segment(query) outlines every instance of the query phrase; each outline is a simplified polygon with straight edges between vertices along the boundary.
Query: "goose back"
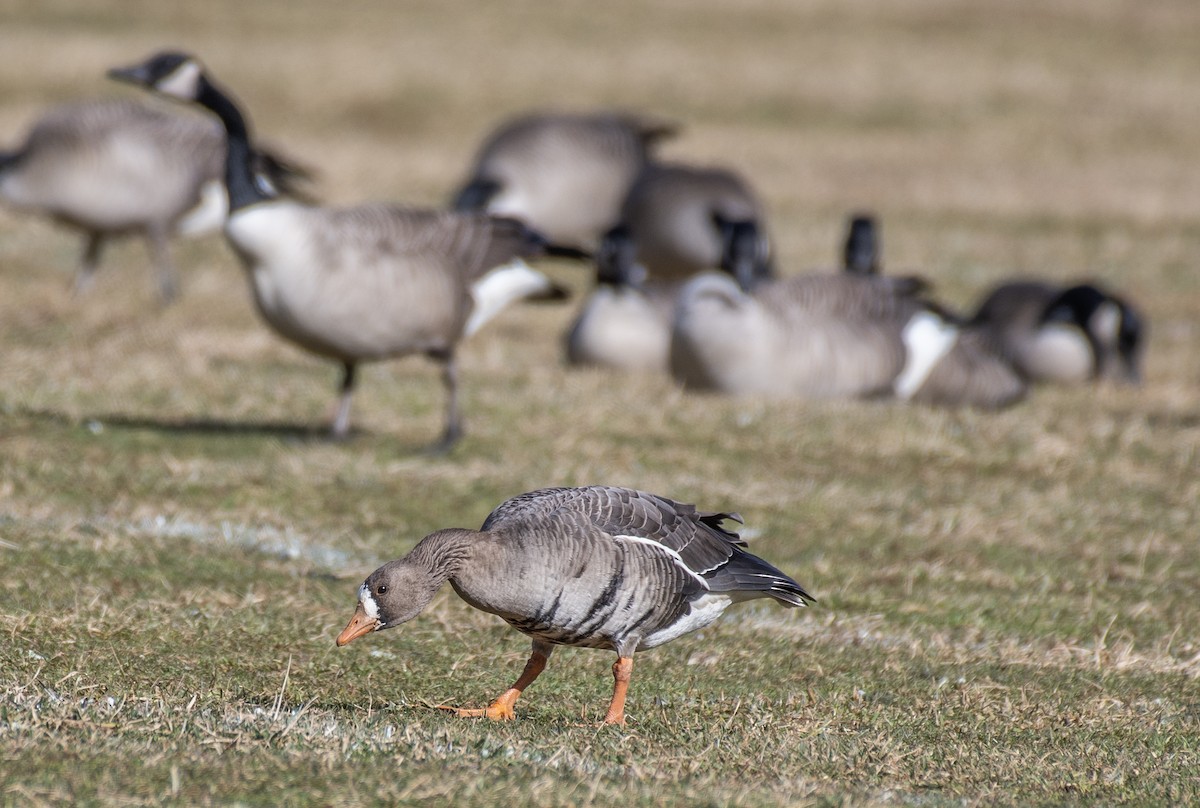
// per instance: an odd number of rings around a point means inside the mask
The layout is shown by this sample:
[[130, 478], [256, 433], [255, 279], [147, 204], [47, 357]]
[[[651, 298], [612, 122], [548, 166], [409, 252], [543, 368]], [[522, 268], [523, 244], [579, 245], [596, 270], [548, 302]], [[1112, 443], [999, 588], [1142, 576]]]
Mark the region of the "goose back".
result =
[[171, 113], [128, 99], [99, 99], [60, 105], [51, 109], [32, 127], [23, 145], [0, 173], [0, 196], [17, 208], [42, 211], [66, 223], [90, 231], [117, 233], [144, 229], [153, 223], [167, 228], [200, 202], [203, 185], [220, 181], [224, 157], [224, 136], [219, 123], [187, 113]]
[[592, 114], [530, 113], [504, 124], [487, 139], [476, 156], [472, 175], [456, 195], [455, 209], [484, 211], [520, 219], [555, 244], [592, 250], [601, 236], [618, 218], [620, 205], [628, 189], [658, 141], [674, 132], [672, 125], [631, 114], [600, 111]]
[[904, 326], [922, 307], [902, 280], [850, 274], [797, 276], [763, 283], [747, 294], [726, 275], [706, 273], [690, 281], [680, 293], [673, 325], [670, 358], [672, 374], [686, 386], [732, 393], [794, 395], [817, 398], [873, 395], [887, 392], [905, 364], [906, 353], [901, 334]]
[[638, 260], [653, 278], [682, 280], [701, 271], [718, 267], [725, 256], [726, 240], [721, 223], [751, 223], [765, 242], [765, 233], [763, 207], [747, 183], [734, 172], [719, 168], [704, 168], [665, 163], [650, 163], [642, 170], [625, 199], [621, 209], [621, 223], [629, 229], [637, 247]]

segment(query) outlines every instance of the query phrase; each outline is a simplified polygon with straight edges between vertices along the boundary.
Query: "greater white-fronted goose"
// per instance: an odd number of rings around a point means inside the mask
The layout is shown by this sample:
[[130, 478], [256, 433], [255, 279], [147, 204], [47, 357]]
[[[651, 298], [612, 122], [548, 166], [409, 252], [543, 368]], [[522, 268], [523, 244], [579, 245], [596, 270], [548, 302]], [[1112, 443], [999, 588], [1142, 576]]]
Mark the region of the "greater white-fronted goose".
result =
[[209, 109], [220, 119], [229, 137], [225, 174], [230, 210], [224, 233], [246, 268], [259, 313], [279, 335], [314, 353], [339, 361], [345, 369], [332, 433], [339, 437], [347, 432], [356, 365], [361, 362], [420, 353], [442, 364], [447, 397], [445, 431], [436, 448], [449, 449], [463, 433], [458, 407], [455, 353], [460, 340], [513, 299], [535, 296], [561, 296], [562, 291], [518, 259], [544, 251], [544, 242], [519, 222], [484, 215], [413, 209], [378, 204], [347, 208], [317, 207], [279, 198], [251, 166], [248, 123], [235, 102], [209, 79], [199, 61], [186, 53], [161, 53], [134, 67], [112, 71], [112, 76]]
[[[146, 237], [156, 269], [162, 300], [171, 301], [178, 291], [168, 240], [173, 233], [193, 234], [220, 228], [228, 208], [222, 184], [226, 136], [217, 122], [187, 112], [172, 113], [128, 99], [98, 99], [63, 104], [49, 109], [32, 127], [21, 146], [14, 151], [0, 153], [0, 198], [17, 210], [41, 214], [85, 233], [85, 246], [75, 282], [76, 293], [91, 287], [106, 239], [133, 232]], [[278, 184], [295, 179], [284, 162], [272, 157], [264, 164]]]
[[732, 246], [738, 262], [732, 270], [744, 286], [772, 275], [769, 243], [762, 204], [748, 184], [733, 171], [715, 167], [701, 167], [653, 161], [645, 167], [632, 186], [622, 206], [620, 221], [636, 244], [636, 258], [651, 279], [684, 280], [699, 272], [712, 269], [730, 262]]
[[339, 647], [367, 634], [401, 624], [420, 614], [446, 580], [470, 606], [497, 615], [533, 640], [532, 653], [519, 679], [486, 708], [455, 710], [459, 715], [511, 720], [518, 696], [539, 676], [556, 645], [615, 650], [614, 692], [603, 722], [622, 724], [635, 651], [654, 647], [713, 623], [731, 603], [766, 596], [793, 608], [813, 600], [793, 579], [744, 549], [745, 543], [721, 525], [728, 518], [741, 522], [737, 514], [697, 512], [694, 507], [633, 489], [598, 487], [541, 489], [505, 501], [488, 516], [480, 530], [448, 529], [429, 534], [404, 558], [382, 565], [360, 587], [356, 613], [337, 639]]
[[1016, 373], [975, 334], [967, 335], [956, 321], [919, 297], [923, 284], [915, 278], [876, 276], [844, 272], [837, 274], [809, 274], [765, 282], [745, 290], [726, 274], [705, 273], [690, 281], [680, 293], [673, 322], [670, 361], [672, 375], [687, 387], [729, 393], [822, 398], [891, 396], [943, 406], [1002, 407], [1022, 398], [1025, 387]]
[[988, 335], [1007, 359], [1029, 380], [1039, 382], [1077, 383], [1100, 378], [1111, 378], [1136, 383], [1140, 380], [1145, 321], [1135, 308], [1119, 297], [1090, 282], [1067, 286], [1032, 280], [1003, 283], [988, 294], [974, 314], [970, 324]]
[[502, 125], [486, 139], [475, 159], [471, 177], [457, 193], [454, 204], [459, 211], [477, 211], [520, 219], [555, 245], [593, 251], [604, 233], [617, 222], [622, 202], [630, 186], [660, 140], [675, 133], [675, 125], [628, 113], [614, 112], [577, 113], [537, 112], [520, 116]]

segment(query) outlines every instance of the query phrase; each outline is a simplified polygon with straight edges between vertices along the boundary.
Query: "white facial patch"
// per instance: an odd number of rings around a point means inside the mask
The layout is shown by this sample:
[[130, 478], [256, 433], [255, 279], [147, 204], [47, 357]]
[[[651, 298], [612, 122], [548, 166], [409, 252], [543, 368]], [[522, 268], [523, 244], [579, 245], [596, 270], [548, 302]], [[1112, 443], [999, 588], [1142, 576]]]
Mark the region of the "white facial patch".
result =
[[927, 310], [916, 315], [905, 326], [902, 335], [907, 354], [905, 366], [894, 382], [892, 386], [897, 397], [906, 401], [918, 392], [940, 360], [951, 350], [958, 337], [958, 329]]
[[378, 605], [367, 586], [364, 584], [360, 586], [359, 595], [359, 599], [360, 603], [363, 607], [364, 612], [370, 619], [379, 620], [379, 610]]
[[464, 336], [470, 336], [510, 304], [518, 300], [540, 293], [549, 292], [553, 287], [548, 278], [518, 258], [488, 272], [472, 286], [471, 291], [474, 307], [464, 329]]
[[202, 69], [199, 63], [190, 59], [180, 64], [176, 69], [162, 79], [155, 83], [154, 89], [163, 94], [185, 100], [193, 100], [197, 97], [199, 90], [199, 79], [202, 73]]

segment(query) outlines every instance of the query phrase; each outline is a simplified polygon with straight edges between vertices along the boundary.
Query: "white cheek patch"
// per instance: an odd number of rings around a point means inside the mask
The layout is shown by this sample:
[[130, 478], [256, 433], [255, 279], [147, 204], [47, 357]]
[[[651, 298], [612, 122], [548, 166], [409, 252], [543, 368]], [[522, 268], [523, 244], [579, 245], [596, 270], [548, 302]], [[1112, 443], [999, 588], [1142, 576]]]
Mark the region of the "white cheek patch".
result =
[[195, 60], [189, 60], [184, 62], [171, 73], [156, 83], [155, 88], [159, 93], [187, 100], [194, 100], [198, 92], [200, 75], [202, 71], [200, 66]]
[[892, 385], [897, 397], [906, 400], [918, 392], [940, 360], [952, 349], [958, 337], [958, 329], [931, 312], [921, 312], [913, 317], [905, 326], [902, 335], [907, 354], [905, 366]]
[[374, 598], [365, 584], [360, 587], [359, 594], [359, 600], [364, 609], [364, 613], [371, 619], [379, 620], [379, 610], [378, 605]]

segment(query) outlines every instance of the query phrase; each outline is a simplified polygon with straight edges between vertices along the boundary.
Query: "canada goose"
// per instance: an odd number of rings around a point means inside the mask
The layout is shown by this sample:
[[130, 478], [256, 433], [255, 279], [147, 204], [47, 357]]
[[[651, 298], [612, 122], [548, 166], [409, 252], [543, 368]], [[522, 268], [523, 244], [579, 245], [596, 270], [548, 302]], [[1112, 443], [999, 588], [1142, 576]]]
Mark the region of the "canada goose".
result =
[[670, 336], [670, 323], [680, 282], [645, 280], [645, 271], [634, 257], [636, 246], [624, 227], [617, 227], [608, 233], [596, 253], [597, 286], [585, 301], [566, 337], [567, 362], [573, 365], [590, 365], [634, 372], [661, 372], [666, 370]]
[[768, 278], [772, 273], [762, 205], [747, 184], [733, 172], [719, 168], [704, 168], [667, 163], [649, 163], [642, 171], [630, 189], [621, 209], [621, 222], [628, 230], [637, 247], [637, 260], [653, 279], [681, 280], [722, 264], [730, 245], [735, 243], [754, 248], [740, 252], [750, 263], [738, 271], [742, 285], [749, 285], [751, 276]]
[[506, 303], [521, 297], [559, 293], [544, 277], [516, 259], [539, 251], [543, 243], [520, 223], [483, 215], [400, 208], [378, 204], [347, 208], [317, 207], [279, 198], [251, 169], [248, 122], [233, 99], [210, 81], [199, 60], [188, 54], [165, 51], [134, 67], [113, 70], [109, 75], [209, 109], [220, 119], [229, 137], [225, 173], [230, 212], [225, 227], [226, 237], [246, 267], [259, 313], [276, 332], [305, 349], [343, 364], [340, 400], [333, 423], [334, 436], [346, 435], [356, 367], [360, 362], [421, 353], [442, 364], [447, 397], [446, 428], [437, 449], [449, 449], [463, 433], [457, 402], [456, 345]]
[[670, 365], [673, 376], [688, 387], [738, 394], [761, 394], [823, 398], [889, 395], [942, 406], [1004, 407], [1024, 395], [1024, 386], [1013, 370], [989, 350], [979, 334], [965, 334], [953, 319], [919, 298], [923, 283], [913, 278], [875, 276], [844, 272], [836, 275], [812, 274], [765, 282], [747, 292], [726, 274], [706, 273], [696, 277], [681, 290], [672, 327]]
[[[171, 113], [128, 99], [98, 99], [54, 106], [33, 126], [18, 150], [0, 154], [0, 198], [18, 210], [42, 213], [85, 233], [85, 247], [75, 283], [76, 293], [91, 287], [106, 238], [127, 233], [139, 233], [148, 239], [163, 301], [170, 301], [176, 295], [177, 283], [168, 245], [169, 236], [176, 232], [190, 234], [218, 228], [226, 215], [226, 197], [221, 185], [225, 148], [225, 135], [217, 123], [188, 113]], [[282, 160], [270, 156], [268, 164], [274, 183], [285, 183], [296, 178]]]
[[419, 615], [446, 580], [470, 606], [497, 615], [533, 640], [531, 656], [517, 681], [485, 709], [455, 709], [458, 715], [512, 720], [514, 703], [544, 668], [556, 645], [609, 649], [619, 656], [613, 667], [614, 691], [603, 723], [622, 724], [635, 651], [652, 648], [713, 623], [731, 603], [767, 596], [789, 607], [801, 607], [814, 600], [796, 581], [743, 548], [747, 545], [721, 524], [726, 520], [742, 521], [735, 513], [698, 513], [695, 507], [629, 488], [597, 487], [542, 489], [506, 500], [487, 517], [480, 530], [444, 529], [425, 537], [406, 557], [381, 566], [360, 585], [356, 613], [336, 641], [339, 647], [372, 632], [395, 627]]
[[843, 269], [847, 272], [868, 275], [879, 274], [880, 268], [879, 264], [880, 246], [879, 228], [875, 217], [868, 214], [855, 214], [849, 219], [843, 253]]
[[987, 295], [972, 318], [972, 325], [990, 335], [1003, 355], [1029, 380], [1066, 383], [1079, 382], [1105, 377], [1137, 383], [1141, 375], [1140, 366], [1145, 327], [1143, 317], [1126, 301], [1091, 283], [1082, 283], [1067, 287], [1036, 281], [1016, 281], [1000, 285]]
[[625, 193], [658, 142], [676, 132], [674, 125], [626, 113], [602, 112], [590, 114], [532, 113], [508, 121], [487, 138], [476, 156], [471, 177], [457, 193], [454, 205], [457, 210], [485, 212], [519, 219], [554, 244], [593, 251], [602, 235], [616, 223]]

